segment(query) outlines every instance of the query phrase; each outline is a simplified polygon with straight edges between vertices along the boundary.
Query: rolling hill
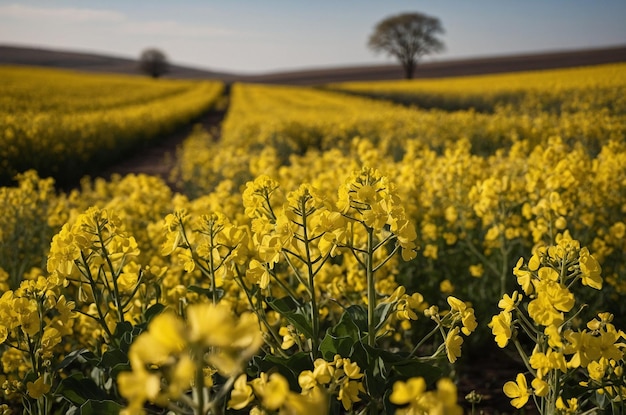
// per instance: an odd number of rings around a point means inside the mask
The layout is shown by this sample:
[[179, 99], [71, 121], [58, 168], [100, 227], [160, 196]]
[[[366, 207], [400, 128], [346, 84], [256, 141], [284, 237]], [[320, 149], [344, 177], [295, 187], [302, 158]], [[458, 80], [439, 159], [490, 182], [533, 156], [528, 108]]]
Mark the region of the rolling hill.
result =
[[[418, 65], [415, 78], [430, 78], [559, 68], [622, 62], [626, 62], [626, 45], [604, 48], [486, 57], [429, 62]], [[333, 82], [383, 80], [401, 79], [403, 75], [401, 68], [397, 65], [354, 66], [245, 75], [233, 73], [217, 72], [177, 65], [173, 65], [170, 72], [167, 76], [173, 78], [193, 78], [220, 79], [226, 82], [245, 82], [302, 85], [318, 85]], [[132, 74], [140, 74], [135, 60], [109, 56], [69, 51], [0, 45], [0, 64], [10, 64], [52, 67], [86, 71]]]

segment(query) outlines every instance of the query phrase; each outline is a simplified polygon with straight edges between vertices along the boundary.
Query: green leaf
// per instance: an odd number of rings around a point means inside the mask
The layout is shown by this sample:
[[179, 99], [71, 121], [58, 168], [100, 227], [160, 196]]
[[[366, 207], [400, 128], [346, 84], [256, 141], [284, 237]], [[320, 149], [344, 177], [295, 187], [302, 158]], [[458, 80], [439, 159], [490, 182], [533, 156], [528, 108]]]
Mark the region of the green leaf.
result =
[[376, 308], [374, 314], [374, 319], [376, 322], [376, 331], [380, 330], [386, 323], [388, 318], [393, 311], [395, 307], [395, 303], [380, 303]]
[[76, 362], [80, 364], [87, 362], [97, 364], [98, 360], [94, 353], [86, 349], [79, 349], [71, 352], [55, 367], [55, 371], [59, 371], [65, 369], [71, 365]]
[[99, 367], [109, 371], [110, 376], [116, 377], [120, 371], [125, 371], [130, 370], [130, 365], [128, 355], [121, 350], [116, 348], [105, 351], [103, 355], [99, 365]]
[[261, 372], [270, 372], [277, 371], [286, 378], [289, 383], [291, 390], [299, 390], [300, 388], [298, 381], [298, 377], [301, 372], [305, 370], [312, 370], [313, 366], [309, 353], [299, 352], [287, 358], [282, 358], [274, 355], [256, 356], [253, 360], [252, 364], [259, 372], [251, 374], [256, 377]]
[[607, 408], [610, 402], [608, 398], [606, 393], [599, 393], [597, 390], [592, 397], [592, 401], [596, 401], [595, 402], [599, 409], [603, 410]]
[[89, 400], [80, 406], [80, 411], [78, 412], [82, 415], [93, 415], [110, 414], [114, 415], [119, 413], [124, 407], [118, 403], [114, 401], [110, 400]]
[[279, 313], [298, 329], [306, 338], [313, 338], [313, 330], [311, 325], [305, 308], [301, 306], [291, 297], [284, 297], [279, 299], [268, 299], [267, 302], [270, 306], [273, 309]]
[[427, 363], [421, 362], [416, 359], [407, 359], [395, 362], [390, 366], [393, 372], [402, 378], [423, 377], [427, 384], [432, 384], [442, 377], [442, 369]]
[[154, 317], [163, 312], [163, 311], [166, 307], [162, 304], [160, 303], [156, 303], [151, 306], [145, 311], [144, 316], [147, 322], [150, 322]]
[[90, 400], [106, 400], [107, 394], [102, 390], [98, 386], [92, 379], [84, 377], [82, 374], [76, 374], [62, 380], [59, 388], [57, 392], [72, 404], [81, 405]]
[[364, 370], [369, 366], [370, 357], [362, 341], [354, 343], [351, 353], [349, 357], [352, 362], [356, 362], [361, 369]]
[[121, 322], [117, 323], [115, 330], [113, 334], [114, 338], [119, 339], [123, 337], [126, 333], [132, 333], [133, 329], [133, 325], [129, 322], [127, 321], [123, 321], [125, 322]]
[[389, 389], [385, 392], [383, 399], [384, 413], [386, 415], [395, 415], [395, 413], [397, 409], [389, 400], [389, 396], [393, 390]]
[[319, 349], [324, 359], [328, 361], [333, 361], [334, 356], [338, 354], [343, 357], [349, 357], [355, 341], [350, 337], [346, 335], [342, 336], [334, 336], [329, 328], [324, 338], [320, 344]]
[[360, 305], [352, 305], [347, 308], [342, 316], [342, 320], [349, 317], [356, 326], [361, 333], [367, 332], [368, 328], [368, 321], [367, 312], [366, 308]]
[[134, 336], [134, 327], [129, 321], [125, 321], [117, 324], [114, 333], [113, 332], [114, 345], [117, 345], [124, 353], [128, 353], [129, 347], [133, 340]]
[[[200, 287], [200, 286], [193, 285], [189, 287], [188, 286], [188, 291], [190, 291], [203, 295], [208, 299], [212, 301], [213, 299], [214, 290], [207, 288]], [[224, 290], [220, 288], [216, 288], [215, 290], [215, 294], [217, 299], [217, 301], [221, 300], [225, 294]]]
[[350, 319], [344, 319], [342, 315], [342, 319], [331, 329], [334, 336], [339, 337], [350, 337], [355, 343], [361, 339], [361, 332], [355, 323]]

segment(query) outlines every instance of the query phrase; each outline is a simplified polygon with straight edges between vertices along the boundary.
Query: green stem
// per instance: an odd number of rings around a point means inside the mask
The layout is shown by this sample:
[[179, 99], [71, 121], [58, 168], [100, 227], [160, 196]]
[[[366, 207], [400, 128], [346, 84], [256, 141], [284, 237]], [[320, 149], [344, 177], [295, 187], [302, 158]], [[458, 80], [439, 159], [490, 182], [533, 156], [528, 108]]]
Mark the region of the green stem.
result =
[[505, 245], [505, 238], [501, 236], [501, 245], [500, 249], [502, 260], [502, 265], [500, 273], [500, 298], [507, 292], [506, 282], [509, 275], [509, 269], [508, 256], [509, 252]]
[[413, 349], [409, 355], [408, 358], [412, 358], [414, 355], [422, 345], [436, 333], [439, 331], [440, 326], [439, 324], [424, 337], [420, 340], [420, 341]]
[[[113, 300], [117, 309], [118, 313], [118, 323], [125, 323], [123, 307], [121, 303], [121, 299], [117, 282], [117, 276], [111, 260], [105, 245], [102, 235], [102, 231], [98, 222], [97, 227], [97, 236], [102, 248], [102, 252], [110, 271], [113, 284]], [[122, 259], [122, 265], [123, 263], [123, 257]], [[120, 266], [120, 270], [123, 268]], [[103, 277], [106, 279], [106, 276]]]
[[311, 351], [313, 359], [317, 358], [319, 353], [318, 346], [319, 334], [320, 326], [318, 305], [317, 305], [314, 280], [315, 274], [313, 268], [313, 264], [311, 260], [311, 255], [310, 242], [307, 229], [307, 213], [306, 199], [302, 199], [301, 203], [303, 236], [305, 249], [308, 278], [308, 284], [311, 297], [311, 315], [313, 335], [311, 341]]
[[212, 298], [213, 304], [217, 304], [218, 300], [217, 298], [217, 294], [216, 279], [214, 266], [213, 247], [213, 233], [210, 236], [210, 246], [211, 248], [209, 252], [209, 262], [210, 260], [209, 269], [209, 273], [211, 282], [212, 294]]
[[495, 275], [499, 275], [500, 273], [499, 271], [487, 257], [478, 250], [476, 246], [472, 243], [468, 236], [464, 241], [465, 245], [469, 248], [471, 252], [479, 258]]
[[85, 272], [81, 272], [87, 279], [91, 288], [99, 318], [97, 320], [105, 331], [109, 339], [109, 340], [113, 340], [113, 336], [106, 323], [105, 316], [102, 311], [100, 307], [100, 296], [101, 294], [98, 288], [96, 280], [92, 277], [91, 271], [84, 257], [83, 256], [83, 260], [85, 265]]
[[518, 340], [514, 338], [513, 343], [517, 350], [520, 357], [521, 357], [524, 364], [527, 369], [532, 375], [536, 377], [536, 372], [532, 367], [529, 362], [529, 359]]
[[203, 412], [202, 415], [206, 414], [211, 413], [211, 414], [218, 413], [217, 409], [219, 404], [232, 388], [238, 376], [239, 375], [234, 375], [229, 377], [220, 390], [215, 396], [212, 400], [208, 405], [207, 411]]
[[203, 352], [204, 351], [200, 350], [196, 352], [196, 364], [197, 364], [195, 384], [196, 389], [195, 391], [197, 408], [196, 406], [196, 415], [203, 415], [205, 412], [204, 387], [204, 383], [203, 363]]
[[368, 306], [368, 345], [371, 347], [375, 347], [376, 341], [376, 323], [375, 319], [376, 295], [373, 264], [374, 248], [374, 229], [367, 227], [367, 251], [365, 259], [366, 276], [367, 284]]
[[394, 248], [390, 254], [380, 263], [373, 269], [374, 274], [379, 269], [385, 265], [398, 251], [400, 247], [399, 243], [398, 245], [397, 243]]
[[[257, 316], [259, 321], [259, 329], [262, 330], [261, 324], [263, 324], [271, 335], [275, 343], [274, 345], [275, 349], [281, 356], [286, 358], [288, 356], [282, 351], [281, 347], [282, 341], [268, 322], [264, 314], [258, 310], [262, 310], [262, 306], [255, 306], [249, 291], [238, 268], [236, 268], [236, 276], [235, 280], [240, 286], [244, 292], [247, 298], [251, 308]], [[259, 299], [261, 298], [259, 295]]]

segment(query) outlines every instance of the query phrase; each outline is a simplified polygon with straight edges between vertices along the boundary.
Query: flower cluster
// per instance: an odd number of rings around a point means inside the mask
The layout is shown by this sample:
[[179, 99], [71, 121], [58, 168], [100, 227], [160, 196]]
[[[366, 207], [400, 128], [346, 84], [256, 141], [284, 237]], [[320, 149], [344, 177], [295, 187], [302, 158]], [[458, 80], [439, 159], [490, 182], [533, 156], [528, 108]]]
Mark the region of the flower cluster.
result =
[[[516, 380], [507, 382], [504, 386], [504, 393], [512, 399], [510, 404], [521, 409], [533, 396], [541, 411], [576, 411], [592, 404], [601, 409], [623, 401], [626, 396], [623, 373], [626, 334], [611, 324], [613, 317], [610, 313], [600, 312], [583, 327], [579, 327], [579, 321], [586, 305], [578, 303], [573, 290], [578, 282], [584, 287], [600, 290], [602, 286], [601, 269], [596, 259], [579, 242], [565, 234], [558, 237], [555, 245], [539, 247], [527, 263], [521, 258], [513, 271], [522, 292], [515, 291], [512, 295], [505, 294], [498, 304], [501, 310], [499, 314], [494, 316], [489, 324], [499, 347], [506, 347], [510, 342], [514, 343], [527, 367], [532, 379], [529, 388], [526, 374], [517, 374]], [[586, 388], [584, 395], [570, 398], [571, 382], [576, 380]], [[530, 353], [524, 349], [520, 339], [525, 334], [535, 344]], [[596, 392], [607, 399], [600, 401], [595, 399]]]
[[314, 369], [302, 371], [298, 378], [298, 382], [302, 390], [303, 394], [315, 396], [320, 394], [320, 388], [328, 394], [337, 396], [337, 400], [341, 401], [344, 410], [349, 411], [353, 411], [353, 405], [361, 401], [359, 394], [366, 393], [363, 383], [364, 376], [356, 362], [351, 362], [350, 359], [335, 355], [334, 359], [331, 363], [319, 358], [314, 361]]
[[74, 333], [76, 320], [75, 304], [59, 292], [59, 287], [49, 280], [38, 270], [33, 272], [28, 279], [23, 280], [17, 289], [5, 291], [0, 298], [0, 346], [5, 345], [11, 347], [1, 355], [4, 375], [0, 376], [1, 385], [3, 394], [9, 398], [21, 396], [33, 399], [40, 408], [45, 406], [43, 397], [50, 391], [58, 376], [56, 366], [67, 351], [63, 346], [63, 340], [71, 339]]
[[[210, 394], [214, 385], [213, 376], [217, 374], [233, 380], [242, 372], [247, 361], [255, 355], [264, 341], [255, 314], [246, 313], [236, 318], [228, 307], [223, 305], [198, 304], [188, 306], [185, 321], [171, 313], [164, 313], [157, 316], [151, 321], [146, 331], [139, 335], [132, 344], [129, 353], [131, 372], [120, 373], [118, 380], [120, 392], [129, 402], [124, 414], [144, 414], [144, 402], [149, 401], [164, 407], [171, 407], [170, 402], [181, 402], [199, 413], [206, 413], [220, 401]], [[184, 393], [194, 389], [194, 399], [190, 400]], [[229, 390], [222, 390], [219, 394], [224, 397]], [[184, 413], [184, 407], [179, 407], [176, 412]]]
[[438, 414], [463, 415], [463, 408], [457, 404], [457, 388], [453, 381], [447, 378], [443, 378], [438, 381], [436, 390], [428, 391], [425, 379], [421, 377], [415, 377], [407, 380], [394, 383], [392, 392], [389, 398], [390, 402], [401, 407], [395, 411], [395, 415], [414, 415]]
[[306, 394], [290, 391], [288, 381], [278, 373], [268, 374], [263, 372], [256, 378], [248, 382], [245, 373], [238, 377], [234, 384], [230, 399], [227, 404], [228, 409], [241, 410], [253, 405], [249, 413], [259, 415], [277, 413], [284, 413], [308, 415], [322, 415], [327, 413], [326, 398], [319, 390], [315, 390], [311, 393]]

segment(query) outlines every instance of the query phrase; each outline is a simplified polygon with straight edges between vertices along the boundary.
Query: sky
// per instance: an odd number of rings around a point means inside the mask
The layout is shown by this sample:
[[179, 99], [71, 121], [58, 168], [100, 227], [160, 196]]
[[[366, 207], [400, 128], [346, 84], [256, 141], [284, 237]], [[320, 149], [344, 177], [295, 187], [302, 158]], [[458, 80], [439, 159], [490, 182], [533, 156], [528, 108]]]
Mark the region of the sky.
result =
[[43, 47], [55, 49], [97, 53], [136, 59], [145, 48], [156, 47], [163, 51], [172, 63], [204, 69], [245, 74], [258, 74], [278, 71], [394, 63], [394, 59], [382, 53], [377, 54], [367, 48], [367, 41], [376, 24], [384, 18], [406, 12], [420, 12], [440, 19], [445, 30], [442, 39], [447, 47], [443, 53], [425, 57], [422, 61], [434, 61], [626, 45], [626, 0], [315, 0], [132, 0], [0, 0], [0, 44]]

